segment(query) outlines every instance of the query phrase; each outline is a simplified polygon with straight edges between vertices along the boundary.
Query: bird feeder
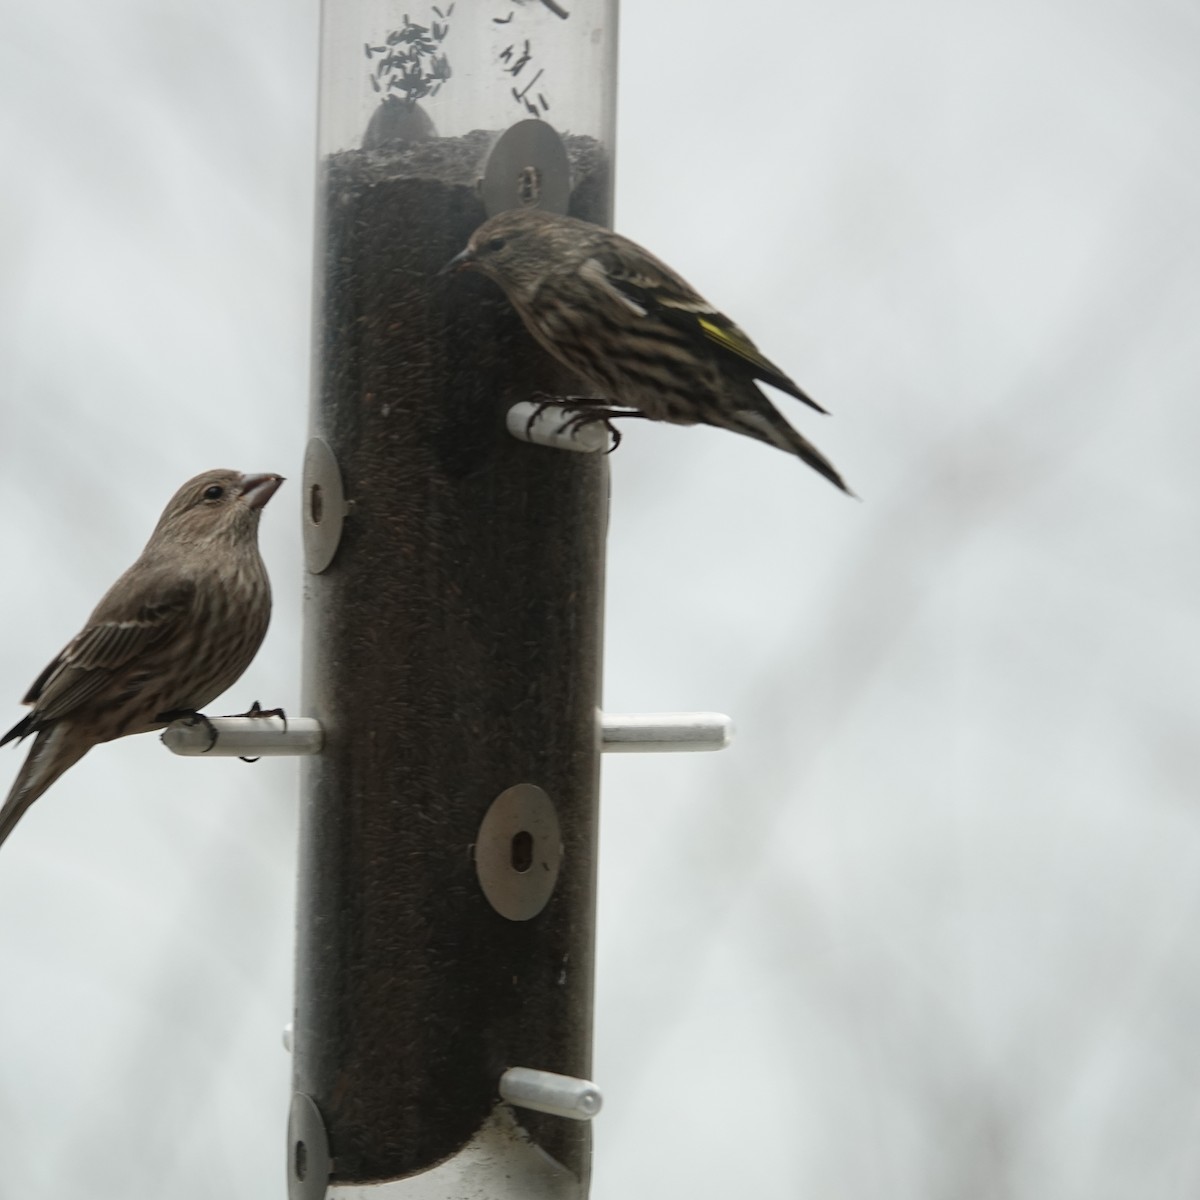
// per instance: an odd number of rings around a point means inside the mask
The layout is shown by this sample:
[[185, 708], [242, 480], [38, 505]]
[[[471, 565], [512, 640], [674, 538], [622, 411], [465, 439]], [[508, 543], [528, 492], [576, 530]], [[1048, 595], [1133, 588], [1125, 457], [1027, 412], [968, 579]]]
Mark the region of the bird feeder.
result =
[[615, 84], [616, 0], [419, 3], [325, 0], [322, 13], [313, 389], [303, 489], [306, 573], [302, 712], [321, 728], [320, 752], [304, 759], [300, 826], [294, 1072], [288, 1159], [291, 1200], [460, 1195], [469, 1182], [490, 1196], [585, 1196], [590, 1165], [590, 1073], [602, 600], [608, 469], [602, 453], [570, 453], [517, 440], [505, 426], [507, 410], [537, 393], [570, 394], [578, 384], [534, 344], [498, 290], [483, 278], [436, 275], [490, 213], [528, 203], [607, 224], [610, 216]]

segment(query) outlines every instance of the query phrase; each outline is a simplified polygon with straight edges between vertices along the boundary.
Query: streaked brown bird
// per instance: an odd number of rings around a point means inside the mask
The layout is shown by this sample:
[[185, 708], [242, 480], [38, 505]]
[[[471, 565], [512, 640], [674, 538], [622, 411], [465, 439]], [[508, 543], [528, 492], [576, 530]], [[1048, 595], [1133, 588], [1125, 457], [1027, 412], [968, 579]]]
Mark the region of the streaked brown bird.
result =
[[0, 745], [33, 734], [36, 738], [0, 812], [0, 844], [5, 840], [27, 808], [94, 745], [124, 736], [155, 730], [184, 715], [194, 715], [233, 684], [251, 663], [267, 631], [271, 609], [270, 585], [256, 542], [261, 511], [283, 481], [280, 475], [211, 470], [189, 480], [170, 500], [140, 556], [103, 597], [83, 628], [37, 678], [22, 701], [33, 710], [0, 739]]
[[566, 397], [547, 402], [575, 413], [574, 424], [638, 416], [683, 425], [702, 423], [738, 432], [794, 454], [843, 491], [850, 491], [832, 464], [787, 422], [756, 384], [762, 381], [824, 412], [731, 321], [665, 264], [631, 240], [588, 222], [535, 209], [514, 209], [488, 219], [473, 233], [466, 248], [442, 269], [444, 273], [472, 267], [498, 283], [532, 335], [553, 356], [603, 393], [602, 398]]

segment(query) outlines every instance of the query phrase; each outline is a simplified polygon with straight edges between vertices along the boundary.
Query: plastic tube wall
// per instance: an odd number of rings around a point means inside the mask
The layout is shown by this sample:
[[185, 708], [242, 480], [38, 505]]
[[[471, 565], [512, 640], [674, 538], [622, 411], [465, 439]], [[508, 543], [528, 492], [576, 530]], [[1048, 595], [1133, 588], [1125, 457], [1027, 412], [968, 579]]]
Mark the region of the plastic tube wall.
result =
[[[326, 728], [325, 752], [304, 765], [300, 836], [293, 1113], [299, 1123], [288, 1142], [292, 1196], [322, 1196], [327, 1177], [341, 1187], [406, 1178], [453, 1157], [495, 1117], [500, 1076], [511, 1066], [589, 1077], [604, 540], [608, 477], [605, 457], [527, 445], [505, 431], [506, 410], [537, 392], [571, 394], [579, 385], [535, 346], [496, 287], [474, 275], [437, 276], [492, 208], [526, 201], [605, 223], [610, 219], [616, 0], [560, 5], [544, 0], [429, 5], [327, 0], [323, 12], [314, 375], [305, 488], [309, 549], [305, 596], [304, 708]], [[560, 832], [549, 846], [543, 822], [522, 841], [518, 874], [544, 851], [558, 856], [558, 873], [545, 906], [527, 919], [504, 914], [483, 893], [475, 862], [481, 822], [499, 795], [545, 792]], [[585, 1191], [591, 1151], [588, 1124], [522, 1111], [519, 1125]]]

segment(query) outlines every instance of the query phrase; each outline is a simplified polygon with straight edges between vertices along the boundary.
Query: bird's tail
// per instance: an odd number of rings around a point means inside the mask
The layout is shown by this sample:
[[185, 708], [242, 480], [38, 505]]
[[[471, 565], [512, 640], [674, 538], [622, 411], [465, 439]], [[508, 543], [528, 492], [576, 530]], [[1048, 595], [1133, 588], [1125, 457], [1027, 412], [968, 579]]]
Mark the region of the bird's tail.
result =
[[73, 733], [69, 724], [55, 723], [38, 732], [32, 746], [0, 811], [0, 845], [6, 839], [30, 805], [90, 749], [91, 743]]
[[790, 426], [766, 397], [754, 388], [754, 395], [759, 403], [752, 407], [729, 405], [707, 416], [712, 423], [757, 439], [796, 456], [848, 495], [854, 495], [835, 468], [816, 447]]

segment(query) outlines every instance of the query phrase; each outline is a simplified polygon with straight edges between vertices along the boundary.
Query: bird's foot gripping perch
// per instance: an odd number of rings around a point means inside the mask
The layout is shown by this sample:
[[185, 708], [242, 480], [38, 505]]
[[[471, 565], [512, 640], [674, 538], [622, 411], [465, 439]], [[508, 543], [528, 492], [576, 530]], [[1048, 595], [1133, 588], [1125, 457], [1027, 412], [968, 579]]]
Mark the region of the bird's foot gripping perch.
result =
[[204, 753], [211, 751], [218, 741], [218, 733], [212, 722], [204, 713], [191, 709], [176, 709], [156, 715], [155, 721], [170, 724], [176, 721], [185, 721], [190, 725], [203, 725], [206, 729], [210, 739], [209, 744]]
[[[282, 720], [285, 733], [288, 727], [286, 711], [281, 707], [266, 709], [262, 708], [259, 701], [255, 700], [247, 712], [240, 714], [230, 714], [230, 716], [238, 716], [248, 718], [270, 718], [277, 717]], [[250, 757], [246, 756], [238, 756], [241, 761], [249, 763], [257, 762], [261, 756]]]
[[226, 714], [232, 717], [259, 718], [280, 718], [283, 722], [285, 732], [287, 728], [287, 716], [285, 710], [281, 707], [266, 709], [262, 708], [260, 702], [255, 700], [248, 711], [238, 714]]
[[535, 407], [526, 424], [526, 437], [529, 438], [534, 425], [545, 411], [556, 409], [569, 415], [560, 427], [560, 433], [571, 436], [586, 426], [593, 424], [601, 424], [611, 436], [612, 444], [604, 453], [611, 454], [621, 442], [622, 435], [613, 422], [615, 418], [644, 418], [645, 414], [638, 409], [614, 406], [602, 398], [581, 396], [551, 396], [545, 393], [536, 393], [530, 398]]

